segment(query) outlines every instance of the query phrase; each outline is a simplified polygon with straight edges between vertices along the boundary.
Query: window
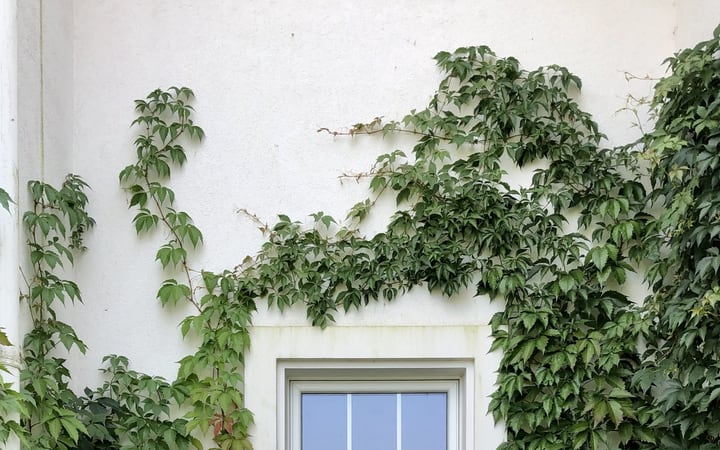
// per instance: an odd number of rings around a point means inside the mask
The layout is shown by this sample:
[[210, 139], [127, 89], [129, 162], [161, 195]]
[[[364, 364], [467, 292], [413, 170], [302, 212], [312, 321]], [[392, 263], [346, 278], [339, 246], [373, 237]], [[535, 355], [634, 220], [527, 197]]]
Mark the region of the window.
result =
[[437, 361], [416, 362], [408, 361], [390, 361], [300, 362], [284, 362], [278, 367], [283, 374], [286, 446], [287, 450], [458, 450], [465, 447], [468, 414], [467, 373], [471, 366], [459, 362]]
[[458, 382], [454, 380], [417, 381], [403, 380], [362, 381], [305, 381], [291, 382], [291, 426], [294, 448], [306, 450], [448, 450], [457, 448], [457, 400]]

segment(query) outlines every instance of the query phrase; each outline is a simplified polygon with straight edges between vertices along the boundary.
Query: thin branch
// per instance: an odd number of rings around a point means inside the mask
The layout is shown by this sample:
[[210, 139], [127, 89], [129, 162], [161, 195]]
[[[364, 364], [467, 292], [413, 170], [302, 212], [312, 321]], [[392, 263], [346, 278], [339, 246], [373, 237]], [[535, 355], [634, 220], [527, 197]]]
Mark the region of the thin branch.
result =
[[[173, 236], [179, 247], [183, 249], [187, 255], [187, 250], [183, 244], [182, 240], [173, 226], [169, 223], [165, 212], [155, 194], [150, 195], [160, 215], [162, 221]], [[181, 264], [187, 280], [190, 291], [190, 295], [187, 300], [201, 313], [202, 309], [195, 298], [193, 285], [189, 267], [187, 263], [187, 257], [182, 257]], [[145, 180], [148, 191], [150, 193], [150, 182], [147, 174], [147, 170], [144, 170]]]
[[258, 226], [259, 230], [265, 235], [270, 232], [270, 228], [268, 224], [264, 222], [255, 214], [251, 212], [245, 208], [238, 208], [234, 211], [238, 214], [241, 214], [245, 216]]
[[406, 129], [396, 128], [388, 130], [382, 129], [369, 130], [365, 128], [352, 129], [348, 131], [343, 131], [331, 130], [325, 127], [317, 129], [318, 133], [324, 132], [333, 136], [344, 136], [367, 135], [373, 135], [379, 133], [389, 133], [393, 132], [398, 133], [403, 133], [425, 137], [436, 138], [450, 142], [451, 138], [443, 136]]

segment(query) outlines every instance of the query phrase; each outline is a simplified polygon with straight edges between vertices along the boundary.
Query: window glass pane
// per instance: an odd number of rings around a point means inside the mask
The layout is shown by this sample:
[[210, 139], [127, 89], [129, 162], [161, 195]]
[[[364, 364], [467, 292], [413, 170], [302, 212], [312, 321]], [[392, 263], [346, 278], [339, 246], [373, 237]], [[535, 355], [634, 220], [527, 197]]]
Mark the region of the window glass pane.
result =
[[301, 424], [302, 450], [345, 450], [347, 442], [347, 394], [307, 394], [302, 394], [301, 407]]
[[396, 394], [352, 394], [351, 398], [352, 404], [352, 450], [396, 450], [396, 435], [397, 415], [396, 410], [397, 398]]
[[447, 450], [447, 393], [403, 393], [401, 397], [401, 404], [402, 450]]

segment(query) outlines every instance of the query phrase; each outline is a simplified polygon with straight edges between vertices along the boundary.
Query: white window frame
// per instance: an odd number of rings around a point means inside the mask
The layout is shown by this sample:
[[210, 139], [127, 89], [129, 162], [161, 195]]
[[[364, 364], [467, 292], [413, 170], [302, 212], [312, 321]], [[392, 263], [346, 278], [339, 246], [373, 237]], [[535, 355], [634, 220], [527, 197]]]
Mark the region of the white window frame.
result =
[[278, 424], [277, 429], [280, 434], [278, 442], [284, 443], [284, 450], [301, 450], [301, 397], [303, 393], [370, 393], [442, 392], [447, 394], [447, 416], [448, 450], [474, 448], [472, 432], [474, 422], [473, 409], [474, 388], [473, 384], [473, 362], [469, 360], [278, 360]]

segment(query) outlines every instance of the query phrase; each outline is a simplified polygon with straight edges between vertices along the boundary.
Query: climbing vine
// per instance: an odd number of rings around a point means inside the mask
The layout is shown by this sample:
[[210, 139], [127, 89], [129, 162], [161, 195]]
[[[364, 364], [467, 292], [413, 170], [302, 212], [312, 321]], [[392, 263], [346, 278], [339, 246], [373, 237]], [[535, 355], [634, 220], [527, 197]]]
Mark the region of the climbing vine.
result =
[[[9, 361], [4, 358], [3, 350], [9, 348], [13, 345], [2, 327], [0, 327], [0, 444], [5, 444], [8, 440], [11, 434], [20, 437], [24, 437], [22, 428], [17, 420], [17, 416], [21, 413], [25, 413], [26, 411], [21, 395], [13, 388], [13, 384], [5, 381], [2, 373], [11, 374], [11, 369], [17, 364], [13, 361]], [[10, 204], [14, 203], [10, 195], [4, 189], [0, 188], [0, 206], [9, 213], [10, 211]]]
[[[602, 136], [588, 114], [583, 112], [566, 92], [581, 85], [579, 79], [561, 67], [553, 66], [531, 71], [522, 70], [514, 58], [498, 58], [484, 46], [437, 54], [436, 59], [447, 75], [427, 109], [411, 113], [400, 122], [360, 124], [349, 130], [348, 135], [401, 132], [420, 135], [410, 158], [400, 151], [380, 156], [371, 174], [370, 188], [378, 195], [394, 193], [396, 202], [403, 206], [394, 216], [386, 232], [367, 240], [343, 227], [329, 240], [318, 237], [318, 230], [305, 231], [286, 221], [279, 222], [260, 256], [259, 274], [268, 273], [269, 300], [289, 304], [303, 300], [314, 323], [325, 326], [336, 309], [357, 307], [381, 296], [387, 299], [420, 284], [449, 296], [473, 282], [479, 295], [504, 298], [506, 308], [492, 319], [494, 348], [504, 350], [497, 385], [490, 408], [496, 419], [506, 424], [509, 439], [501, 448], [599, 448], [617, 443], [627, 449], [653, 440], [647, 418], [636, 413], [645, 400], [630, 387], [630, 376], [640, 365], [636, 341], [649, 327], [627, 297], [615, 288], [625, 282], [629, 252], [637, 249], [634, 239], [644, 225], [645, 192], [627, 152], [600, 148]], [[537, 168], [530, 187], [513, 187], [505, 180], [504, 157], [522, 167], [535, 164]], [[579, 211], [578, 232], [568, 232], [566, 213], [570, 209]], [[355, 205], [349, 218], [361, 220], [373, 203], [369, 201]], [[324, 225], [332, 219], [320, 217]]]
[[[236, 267], [215, 273], [193, 268], [192, 252], [204, 242], [189, 213], [180, 210], [170, 183], [172, 172], [187, 162], [186, 144], [205, 135], [193, 119], [193, 92], [184, 86], [154, 91], [136, 103], [136, 161], [121, 171], [120, 178], [135, 213], [132, 222], [138, 234], [161, 231], [167, 238], [155, 255], [167, 277], [158, 289], [157, 298], [167, 308], [185, 301], [195, 311], [180, 323], [182, 336], [196, 335], [201, 343], [196, 352], [182, 359], [174, 382], [132, 371], [126, 358], [112, 354], [103, 361], [106, 384], [79, 397], [68, 389], [65, 362], [54, 352], [57, 346], [85, 348], [70, 326], [56, 320], [55, 301], [80, 300], [78, 286], [58, 275], [59, 266], [73, 263], [73, 250], [82, 248], [82, 234], [95, 223], [85, 211], [84, 181], [71, 175], [59, 190], [38, 181], [29, 184], [34, 208], [24, 216], [32, 271], [24, 297], [35, 326], [23, 343], [22, 398], [0, 394], [0, 418], [20, 411], [24, 430], [7, 421], [0, 425], [0, 443], [14, 432], [31, 448], [202, 448], [200, 436], [209, 436], [221, 450], [251, 449], [252, 414], [244, 406], [242, 370], [252, 316], [260, 300], [280, 309], [301, 305], [314, 326], [329, 327], [337, 315], [379, 300], [389, 301], [419, 286], [447, 296], [474, 285], [479, 301], [503, 301], [505, 307], [491, 319], [493, 350], [503, 351], [489, 412], [507, 428], [507, 438], [500, 449], [712, 449], [720, 444], [716, 413], [720, 384], [717, 360], [720, 247], [720, 166], [719, 28], [712, 39], [669, 59], [671, 74], [658, 83], [652, 106], [656, 128], [631, 145], [611, 149], [589, 114], [581, 110], [571, 94], [581, 89], [580, 79], [559, 65], [524, 70], [516, 59], [497, 57], [488, 47], [466, 47], [434, 57], [444, 76], [428, 107], [396, 120], [356, 124], [347, 131], [317, 130], [339, 136], [405, 133], [418, 138], [413, 147], [380, 155], [370, 170], [356, 177], [368, 179], [371, 197], [353, 206], [343, 221], [318, 211], [310, 228], [281, 214], [276, 224], [261, 226], [267, 237], [259, 252]], [[398, 204], [385, 232], [365, 237], [360, 226], [378, 200], [390, 198]], [[642, 263], [650, 263], [646, 274], [654, 292], [644, 304], [623, 292], [626, 277]], [[534, 172], [530, 182], [513, 184], [504, 170], [510, 163]]]
[[175, 210], [175, 194], [166, 184], [171, 175], [171, 166], [182, 166], [187, 159], [185, 149], [181, 143], [183, 138], [202, 140], [204, 133], [192, 120], [192, 107], [188, 103], [194, 96], [189, 88], [170, 88], [169, 91], [154, 90], [146, 99], [136, 101], [136, 110], [140, 116], [133, 122], [142, 130], [135, 142], [137, 161], [120, 172], [120, 180], [127, 188], [131, 196], [130, 207], [138, 210], [133, 220], [137, 233], [151, 232], [162, 226], [171, 238], [157, 250], [156, 258], [164, 270], [181, 272], [181, 282], [172, 277], [164, 281], [156, 296], [163, 305], [174, 305], [181, 301], [188, 301], [198, 313], [183, 320], [181, 328], [184, 337], [191, 331], [200, 336], [202, 343], [197, 352], [181, 359], [177, 382], [187, 394], [190, 406], [188, 432], [198, 427], [204, 431], [210, 429], [215, 442], [223, 450], [239, 450], [252, 448], [248, 439], [248, 428], [252, 422], [252, 414], [243, 407], [242, 378], [243, 354], [249, 343], [248, 327], [255, 304], [254, 296], [247, 295], [231, 270], [218, 274], [202, 271], [197, 285], [188, 261], [188, 251], [202, 244], [203, 236], [187, 212]]
[[643, 368], [635, 377], [636, 384], [652, 394], [653, 423], [663, 448], [695, 450], [717, 448], [720, 444], [720, 374], [718, 370], [720, 334], [718, 273], [720, 268], [720, 104], [720, 26], [712, 38], [667, 60], [672, 73], [657, 84], [652, 104], [657, 120], [655, 130], [644, 137], [644, 155], [652, 165], [650, 198], [662, 207], [662, 212], [650, 225], [645, 244], [652, 262], [646, 274], [654, 293], [646, 303], [647, 313], [655, 319], [645, 352]]
[[86, 428], [69, 405], [75, 400], [75, 394], [68, 387], [69, 373], [65, 365], [65, 359], [58, 357], [54, 352], [57, 347], [62, 346], [69, 350], [74, 347], [84, 353], [86, 346], [67, 323], [58, 320], [56, 311], [57, 303], [81, 301], [80, 289], [73, 281], [61, 278], [58, 272], [67, 264], [72, 265], [74, 261], [74, 251], [82, 250], [83, 234], [94, 225], [94, 220], [86, 213], [87, 197], [83, 190], [88, 186], [82, 179], [74, 175], [68, 175], [59, 190], [41, 181], [30, 181], [29, 186], [33, 209], [24, 213], [22, 220], [26, 233], [31, 271], [26, 279], [27, 291], [21, 298], [26, 304], [32, 323], [32, 328], [23, 341], [23, 364], [20, 374], [22, 392], [26, 399], [22, 420], [27, 445], [34, 449], [73, 449], [80, 435], [86, 432]]
[[[557, 65], [525, 72], [514, 58], [497, 58], [487, 47], [471, 47], [435, 56], [446, 76], [428, 107], [397, 122], [358, 124], [346, 134], [411, 133], [419, 137], [410, 157], [402, 150], [380, 156], [368, 176], [374, 197], [354, 206], [343, 224], [320, 212], [313, 215], [315, 225], [308, 229], [284, 216], [267, 231], [267, 240], [258, 254], [233, 270], [217, 274], [200, 272], [201, 285], [195, 287], [187, 251], [203, 242], [188, 213], [174, 210], [175, 194], [163, 183], [170, 178], [170, 167], [183, 165], [186, 158], [179, 137], [202, 137], [202, 132], [192, 121], [187, 103], [193, 94], [185, 88], [157, 91], [136, 102], [142, 132], [136, 141], [138, 162], [122, 171], [120, 177], [130, 193], [130, 205], [139, 209], [133, 220], [138, 234], [164, 225], [171, 239], [156, 252], [162, 268], [180, 271], [182, 282], [170, 277], [157, 292], [163, 305], [188, 300], [199, 313], [183, 321], [182, 332], [198, 332], [204, 340], [197, 354], [182, 360], [179, 374], [194, 398], [191, 423], [211, 428], [221, 449], [245, 444], [252, 416], [242, 407], [241, 380], [237, 373], [247, 341], [247, 330], [256, 300], [262, 298], [281, 309], [303, 303], [314, 326], [329, 326], [338, 310], [348, 311], [380, 298], [388, 301], [420, 284], [449, 296], [474, 282], [479, 295], [504, 298], [506, 309], [492, 320], [494, 347], [504, 354], [490, 411], [507, 425], [509, 437], [503, 448], [599, 448], [616, 442], [626, 448], [655, 441], [646, 416], [637, 413], [647, 400], [630, 385], [630, 376], [639, 368], [638, 338], [647, 334], [649, 323], [617, 287], [625, 281], [630, 252], [638, 257], [638, 241], [649, 217], [644, 213], [645, 191], [628, 150], [600, 148], [602, 137], [593, 121], [567, 93], [581, 84], [578, 78]], [[358, 227], [378, 197], [392, 193], [400, 207], [385, 232], [365, 239]], [[521, 166], [538, 165], [530, 187], [512, 187], [504, 180], [503, 157]], [[579, 210], [578, 232], [566, 231], [568, 209]]]

